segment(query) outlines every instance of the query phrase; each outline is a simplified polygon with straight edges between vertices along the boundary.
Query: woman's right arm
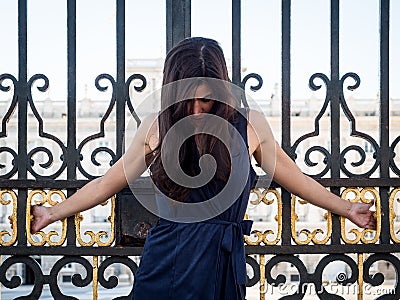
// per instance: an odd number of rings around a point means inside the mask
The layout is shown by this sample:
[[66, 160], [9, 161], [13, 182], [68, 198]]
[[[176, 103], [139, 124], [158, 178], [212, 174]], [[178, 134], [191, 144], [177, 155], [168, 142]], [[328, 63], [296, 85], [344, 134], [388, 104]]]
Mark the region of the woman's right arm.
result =
[[146, 155], [151, 152], [148, 141], [155, 132], [157, 127], [155, 122], [156, 118], [152, 115], [144, 120], [138, 129], [128, 150], [104, 175], [89, 182], [70, 197], [64, 201], [52, 207], [33, 206], [32, 211], [33, 219], [31, 227], [32, 232], [36, 232], [51, 223], [60, 220], [91, 208], [105, 201], [117, 193], [140, 176], [147, 168], [145, 160]]

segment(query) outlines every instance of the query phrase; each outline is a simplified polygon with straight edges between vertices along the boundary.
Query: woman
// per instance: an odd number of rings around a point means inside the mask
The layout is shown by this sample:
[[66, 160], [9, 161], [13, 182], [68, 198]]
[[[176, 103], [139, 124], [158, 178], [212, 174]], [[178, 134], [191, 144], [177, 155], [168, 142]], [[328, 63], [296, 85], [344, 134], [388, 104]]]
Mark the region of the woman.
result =
[[[32, 232], [36, 232], [53, 222], [98, 205], [118, 192], [138, 177], [150, 166], [151, 177], [156, 188], [156, 205], [161, 218], [157, 225], [151, 229], [147, 238], [139, 268], [135, 276], [133, 300], [152, 299], [245, 299], [245, 283], [246, 279], [243, 234], [250, 234], [251, 223], [243, 220], [250, 191], [256, 176], [249, 162], [252, 158], [284, 188], [315, 205], [347, 218], [360, 227], [375, 229], [376, 225], [373, 212], [369, 210], [372, 204], [351, 203], [329, 192], [322, 186], [304, 174], [271, 138], [267, 123], [262, 114], [252, 110], [246, 111], [236, 107], [234, 94], [229, 86], [228, 72], [222, 50], [216, 41], [204, 38], [189, 38], [182, 41], [168, 53], [165, 61], [160, 114], [155, 118], [148, 118], [143, 121], [128, 151], [105, 175], [90, 182], [65, 201], [51, 208], [33, 206]], [[226, 188], [231, 182], [231, 177], [244, 178], [240, 182], [233, 180], [231, 187], [241, 186], [239, 190], [232, 194], [232, 188]], [[211, 157], [215, 158], [207, 163], [199, 161], [200, 157]], [[215, 197], [226, 192], [232, 197]], [[175, 134], [175, 139], [168, 137], [172, 130]], [[186, 83], [176, 87], [175, 82]], [[171, 148], [162, 146], [169, 143]], [[221, 122], [216, 126], [214, 122]], [[213, 80], [218, 82], [215, 86]]]

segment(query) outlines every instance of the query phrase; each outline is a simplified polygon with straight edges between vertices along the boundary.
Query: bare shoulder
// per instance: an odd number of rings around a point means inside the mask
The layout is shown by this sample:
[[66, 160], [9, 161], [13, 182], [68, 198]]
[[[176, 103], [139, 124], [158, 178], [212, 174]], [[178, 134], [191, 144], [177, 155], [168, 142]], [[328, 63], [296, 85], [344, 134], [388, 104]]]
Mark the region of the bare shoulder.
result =
[[270, 127], [266, 118], [262, 112], [250, 108], [248, 115], [248, 124], [247, 128], [248, 140], [250, 154], [252, 154], [258, 149], [261, 144], [266, 143], [274, 143], [274, 139], [272, 131]]
[[262, 126], [266, 121], [266, 119], [263, 113], [257, 110], [251, 109], [250, 108], [248, 113], [249, 119], [249, 124], [256, 128], [259, 126]]
[[256, 110], [250, 109], [248, 113], [248, 118], [247, 133], [249, 150], [249, 154], [252, 155], [257, 148], [258, 148], [260, 144], [260, 140], [258, 132], [261, 127], [262, 121], [264, 119], [265, 119], [262, 113]]

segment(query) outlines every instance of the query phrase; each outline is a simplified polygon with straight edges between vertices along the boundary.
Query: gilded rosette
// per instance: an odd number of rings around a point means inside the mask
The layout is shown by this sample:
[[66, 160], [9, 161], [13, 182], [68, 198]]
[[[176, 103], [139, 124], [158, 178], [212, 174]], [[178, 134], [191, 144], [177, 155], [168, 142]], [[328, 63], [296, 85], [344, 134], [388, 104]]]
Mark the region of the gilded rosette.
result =
[[[52, 236], [59, 236], [59, 233], [56, 231], [51, 231], [46, 234], [44, 231], [39, 231], [33, 234], [31, 232], [31, 222], [34, 218], [31, 214], [32, 202], [34, 202], [34, 205], [45, 205], [46, 203], [53, 206], [60, 202], [52, 200], [53, 195], [58, 195], [63, 202], [66, 198], [65, 194], [60, 190], [51, 190], [47, 193], [42, 190], [34, 190], [29, 193], [27, 200], [26, 221], [26, 226], [27, 238], [30, 244], [34, 246], [42, 246], [46, 244], [46, 243], [50, 246], [58, 246], [62, 245], [65, 241], [66, 237], [66, 219], [61, 221], [62, 225], [60, 240], [56, 241], [52, 241]], [[39, 236], [41, 237], [39, 241], [35, 240], [34, 236]], [[40, 195], [40, 199], [37, 199], [36, 195]]]
[[[89, 236], [90, 239], [87, 243], [83, 240], [81, 232], [81, 223], [83, 222], [84, 218], [80, 212], [75, 215], [75, 222], [76, 234], [78, 242], [81, 246], [93, 246], [95, 243], [99, 246], [110, 246], [113, 242], [115, 238], [115, 195], [111, 199], [111, 215], [107, 218], [110, 223], [111, 227], [110, 232], [111, 234], [109, 238], [105, 243], [100, 239], [108, 237], [108, 233], [103, 230], [96, 233], [92, 231], [86, 231], [82, 234]], [[108, 200], [99, 205], [104, 206], [108, 204], [109, 200]]]
[[[12, 201], [12, 214], [7, 218], [10, 220], [11, 226], [10, 231], [4, 230], [0, 232], [0, 245], [3, 246], [10, 246], [14, 244], [16, 240], [17, 236], [17, 197], [16, 193], [12, 190], [8, 189], [3, 189], [5, 190], [0, 190], [0, 201], [1, 205], [6, 206], [10, 205]], [[8, 241], [3, 238], [6, 236], [11, 236], [11, 237]], [[12, 199], [10, 200], [4, 198], [8, 195]]]
[[[373, 244], [377, 242], [379, 238], [381, 230], [381, 202], [378, 191], [371, 187], [366, 187], [361, 189], [357, 188], [346, 188], [342, 193], [342, 198], [355, 203], [359, 202], [366, 203], [374, 203], [376, 208], [376, 222], [377, 224], [376, 231], [369, 229], [365, 229], [351, 228], [347, 232], [346, 224], [346, 217], [340, 217], [341, 225], [341, 235], [343, 240], [348, 244], [356, 244], [360, 242], [360, 241], [365, 244]], [[347, 236], [346, 232], [351, 233], [355, 238], [351, 239]], [[373, 238], [369, 238], [372, 234]]]
[[390, 192], [389, 203], [390, 223], [390, 234], [393, 242], [396, 243], [400, 243], [400, 239], [397, 236], [400, 230], [395, 231], [395, 221], [398, 216], [398, 214], [396, 214], [395, 206], [395, 202], [400, 203], [400, 198], [395, 196], [400, 192], [400, 188], [395, 188]]
[[[250, 200], [251, 205], [258, 205], [263, 202], [266, 205], [273, 205], [275, 202], [277, 206], [277, 215], [273, 218], [277, 223], [277, 231], [275, 232], [269, 229], [263, 232], [254, 229], [251, 233], [257, 237], [257, 240], [253, 240], [247, 236], [244, 236], [245, 242], [248, 245], [260, 245], [262, 242], [266, 245], [276, 245], [280, 241], [282, 232], [282, 201], [280, 193], [275, 189], [270, 189], [261, 191], [260, 189], [255, 189], [251, 192], [258, 197], [254, 200]], [[273, 240], [267, 238], [270, 236], [273, 236]], [[269, 200], [268, 196], [273, 198], [270, 199]]]
[[[292, 237], [296, 244], [301, 245], [306, 245], [312, 242], [315, 244], [326, 244], [331, 237], [332, 231], [332, 218], [330, 212], [325, 212], [323, 217], [327, 221], [327, 225], [326, 234], [323, 239], [318, 239], [318, 236], [324, 234], [324, 230], [322, 228], [318, 228], [313, 230], [312, 231], [306, 228], [301, 229], [298, 234], [296, 228], [296, 224], [300, 218], [296, 212], [296, 202], [301, 205], [308, 205], [308, 202], [298, 198], [294, 195], [292, 195], [291, 202], [291, 227]], [[306, 239], [304, 240], [299, 239], [300, 234], [306, 235]]]

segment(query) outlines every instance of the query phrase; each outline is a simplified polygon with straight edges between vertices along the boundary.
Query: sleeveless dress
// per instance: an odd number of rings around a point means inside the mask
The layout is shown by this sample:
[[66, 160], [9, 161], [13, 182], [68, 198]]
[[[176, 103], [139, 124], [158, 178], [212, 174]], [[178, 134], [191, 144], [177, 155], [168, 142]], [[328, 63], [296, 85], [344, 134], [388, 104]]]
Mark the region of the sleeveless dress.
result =
[[[144, 247], [139, 268], [135, 274], [133, 296], [132, 300], [245, 300], [246, 281], [247, 279], [243, 235], [249, 235], [253, 221], [243, 220], [248, 202], [250, 191], [256, 178], [256, 174], [250, 163], [249, 174], [243, 174], [243, 178], [247, 178], [242, 193], [232, 205], [222, 213], [211, 219], [194, 223], [179, 223], [163, 219], [160, 219], [154, 227], [150, 229]], [[200, 202], [212, 198], [217, 190], [206, 185], [195, 190], [189, 195], [189, 202]], [[247, 120], [243, 108], [237, 115], [230, 123], [238, 130], [247, 148]], [[234, 159], [241, 161], [250, 162], [248, 149], [241, 149], [239, 155]]]

